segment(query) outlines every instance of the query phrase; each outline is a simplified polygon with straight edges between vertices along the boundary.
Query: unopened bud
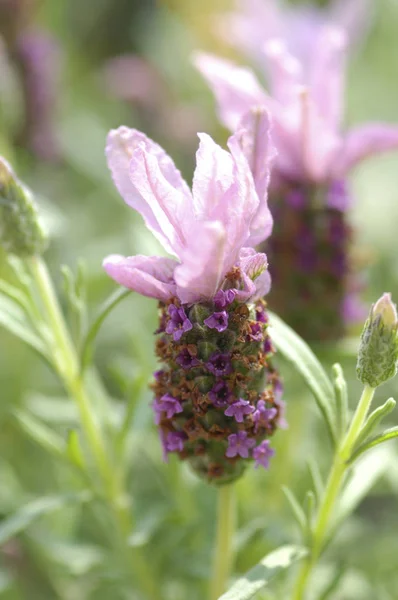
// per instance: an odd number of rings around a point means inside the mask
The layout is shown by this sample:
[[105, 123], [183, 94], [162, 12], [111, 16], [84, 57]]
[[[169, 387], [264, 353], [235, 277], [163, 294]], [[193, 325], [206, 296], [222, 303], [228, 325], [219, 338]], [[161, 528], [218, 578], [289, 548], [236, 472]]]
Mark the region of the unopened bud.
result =
[[398, 339], [397, 335], [398, 325], [398, 321], [396, 307], [392, 302], [390, 293], [385, 293], [372, 307], [361, 336], [361, 341], [358, 355], [357, 368], [357, 376], [361, 382], [372, 387], [377, 387], [389, 379], [395, 376], [397, 371], [398, 351]]
[[0, 245], [8, 252], [23, 257], [42, 254], [47, 245], [47, 236], [39, 220], [36, 204], [30, 191], [19, 181], [8, 162], [0, 156]]

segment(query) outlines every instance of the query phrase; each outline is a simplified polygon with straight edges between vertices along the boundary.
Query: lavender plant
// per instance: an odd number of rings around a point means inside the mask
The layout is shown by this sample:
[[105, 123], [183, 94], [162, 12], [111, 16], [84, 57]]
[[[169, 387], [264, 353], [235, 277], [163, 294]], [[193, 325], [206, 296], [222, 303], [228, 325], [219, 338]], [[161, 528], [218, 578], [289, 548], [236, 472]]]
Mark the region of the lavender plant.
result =
[[[363, 318], [359, 296], [362, 286], [355, 255], [352, 251], [352, 230], [347, 218], [347, 212], [352, 203], [347, 176], [357, 164], [369, 156], [398, 148], [398, 127], [381, 123], [372, 123], [355, 127], [350, 131], [342, 133], [343, 93], [347, 37], [349, 32], [309, 13], [298, 12], [297, 18], [274, 17], [266, 25], [260, 10], [261, 1], [257, 11], [253, 9], [250, 18], [234, 16], [234, 23], [246, 31], [250, 23], [250, 33], [244, 38], [260, 52], [271, 92], [266, 92], [252, 71], [203, 52], [196, 55], [195, 64], [210, 86], [216, 98], [220, 121], [233, 132], [245, 112], [256, 106], [266, 107], [272, 116], [274, 127], [273, 135], [278, 152], [270, 190], [270, 206], [275, 219], [274, 234], [262, 248], [268, 252], [273, 283], [270, 304], [293, 328], [310, 341], [340, 339], [347, 331], [347, 326]], [[272, 4], [263, 8], [265, 13], [275, 10]], [[252, 134], [255, 140], [263, 134], [255, 129]], [[311, 35], [306, 35], [306, 27], [311, 28]], [[252, 164], [254, 175], [257, 165]], [[308, 310], [313, 317], [308, 320]]]

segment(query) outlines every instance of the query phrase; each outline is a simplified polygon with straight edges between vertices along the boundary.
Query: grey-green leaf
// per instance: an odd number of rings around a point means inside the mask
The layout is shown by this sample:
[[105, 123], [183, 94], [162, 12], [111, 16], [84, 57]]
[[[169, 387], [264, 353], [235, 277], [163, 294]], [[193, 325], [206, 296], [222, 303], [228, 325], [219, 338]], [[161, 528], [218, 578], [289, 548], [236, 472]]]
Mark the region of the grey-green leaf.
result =
[[290, 361], [303, 378], [312, 392], [319, 408], [325, 420], [330, 438], [334, 446], [336, 442], [336, 420], [333, 411], [335, 399], [333, 387], [322, 366], [307, 344], [286, 324], [278, 317], [270, 311], [269, 315], [270, 321], [270, 335], [273, 342], [276, 347], [286, 359]]
[[49, 496], [40, 498], [29, 503], [19, 509], [13, 514], [1, 521], [0, 528], [0, 547], [10, 539], [23, 531], [27, 528], [37, 519], [43, 516], [61, 508], [65, 505], [72, 503], [79, 503], [88, 501], [92, 495], [87, 492], [82, 492], [78, 493], [73, 493], [57, 496]]
[[395, 426], [371, 438], [362, 444], [354, 451], [349, 460], [351, 463], [357, 459], [360, 455], [372, 448], [387, 441], [398, 437], [398, 426]]
[[61, 436], [60, 436], [53, 430], [33, 416], [26, 412], [19, 410], [15, 410], [15, 416], [19, 425], [27, 435], [44, 449], [58, 457], [62, 457], [64, 453], [65, 443]]
[[336, 413], [337, 427], [339, 438], [346, 432], [348, 420], [348, 400], [347, 385], [342, 368], [340, 364], [335, 364], [332, 369], [334, 376], [334, 386], [336, 405]]
[[11, 299], [8, 295], [0, 292], [0, 326], [2, 326], [14, 335], [19, 338], [48, 359], [48, 352], [46, 346], [41, 338], [34, 332], [27, 316], [21, 306], [16, 301]]
[[97, 335], [102, 324], [111, 311], [125, 298], [131, 293], [131, 290], [120, 288], [108, 297], [100, 307], [95, 318], [91, 324], [84, 338], [80, 355], [81, 355], [81, 367], [83, 371], [86, 368], [91, 359], [92, 349], [93, 343]]
[[306, 531], [307, 525], [307, 519], [304, 511], [293, 492], [286, 486], [283, 486], [282, 489], [288, 502], [290, 506], [294, 516], [299, 526], [303, 533], [307, 532]]
[[253, 568], [242, 577], [238, 579], [226, 593], [221, 596], [219, 600], [248, 600], [253, 597], [256, 593], [266, 586], [283, 570], [288, 568], [293, 564], [306, 556], [307, 551], [304, 547], [292, 546], [284, 546], [274, 551], [267, 555]]
[[373, 433], [376, 428], [386, 416], [392, 412], [396, 405], [394, 398], [389, 398], [383, 405], [375, 409], [369, 416], [360, 432], [356, 442], [354, 452], [361, 445], [365, 442], [369, 435]]

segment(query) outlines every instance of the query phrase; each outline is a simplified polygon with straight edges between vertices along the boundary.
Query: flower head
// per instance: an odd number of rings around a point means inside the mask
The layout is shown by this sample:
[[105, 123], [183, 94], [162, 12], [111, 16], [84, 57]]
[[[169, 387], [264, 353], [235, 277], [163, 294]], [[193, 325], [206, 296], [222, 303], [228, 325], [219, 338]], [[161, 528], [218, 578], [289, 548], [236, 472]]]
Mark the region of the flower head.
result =
[[[127, 204], [142, 214], [147, 226], [174, 258], [136, 256], [128, 257], [113, 255], [104, 260], [104, 267], [108, 274], [119, 283], [144, 295], [164, 301], [177, 297], [183, 305], [213, 299], [221, 289], [226, 274], [239, 263], [243, 252], [268, 237], [272, 228], [272, 220], [267, 203], [267, 189], [274, 152], [270, 140], [262, 150], [262, 165], [255, 182], [251, 173], [245, 148], [245, 123], [228, 141], [229, 152], [222, 150], [207, 134], [200, 134], [200, 145], [197, 154], [197, 163], [191, 192], [170, 158], [160, 147], [140, 132], [123, 127], [110, 132], [106, 151], [109, 165], [116, 186]], [[262, 295], [264, 287], [264, 275], [250, 279], [250, 294]], [[188, 326], [181, 313], [171, 315], [171, 326], [178, 332]], [[264, 109], [257, 117], [269, 140], [269, 119]], [[233, 291], [227, 291], [217, 297], [219, 302], [231, 303]]]

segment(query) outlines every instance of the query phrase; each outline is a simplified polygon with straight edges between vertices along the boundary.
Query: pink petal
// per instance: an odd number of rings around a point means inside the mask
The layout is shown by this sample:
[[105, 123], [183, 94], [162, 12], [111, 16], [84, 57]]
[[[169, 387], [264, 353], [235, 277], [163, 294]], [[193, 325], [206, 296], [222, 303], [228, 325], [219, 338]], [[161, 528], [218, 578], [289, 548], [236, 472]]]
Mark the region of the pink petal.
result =
[[264, 47], [265, 54], [267, 61], [267, 69], [270, 80], [270, 85], [272, 93], [272, 97], [282, 104], [286, 105], [294, 101], [297, 95], [297, 86], [303, 83], [303, 77], [302, 68], [298, 60], [288, 52], [285, 42], [279, 38], [268, 40]]
[[325, 27], [318, 33], [317, 40], [314, 46], [313, 51], [309, 84], [311, 97], [318, 110], [319, 116], [328, 123], [328, 126], [338, 131], [341, 125], [345, 79], [346, 37], [340, 29], [329, 27]]
[[116, 282], [125, 287], [133, 290], [145, 296], [154, 298], [165, 301], [176, 294], [176, 288], [173, 277], [174, 271], [178, 263], [172, 259], [160, 257], [150, 257], [139, 255], [131, 257], [125, 257], [118, 255], [110, 255], [103, 261], [103, 266], [108, 275], [113, 278]]
[[169, 252], [177, 254], [184, 242], [184, 235], [181, 224], [190, 219], [192, 214], [192, 199], [188, 186], [183, 180], [170, 157], [165, 153], [163, 149], [140, 132], [124, 127], [111, 131], [108, 136], [106, 151], [108, 162], [116, 187], [121, 195], [128, 204], [141, 213], [148, 227], [160, 241]]
[[254, 246], [258, 244], [269, 236], [272, 230], [273, 222], [272, 216], [268, 206], [268, 187], [270, 179], [271, 166], [277, 154], [271, 138], [271, 126], [269, 114], [264, 108], [253, 109], [244, 116], [239, 126], [240, 140], [241, 147], [252, 173], [259, 201], [259, 205], [257, 211], [252, 220], [250, 227], [250, 237], [247, 243]]
[[241, 118], [251, 107], [260, 105], [271, 106], [273, 103], [261, 86], [251, 70], [237, 66], [227, 60], [219, 59], [208, 54], [200, 53], [194, 57], [194, 63], [198, 69], [207, 81], [215, 95], [218, 106], [219, 117], [223, 124], [231, 130], [235, 130]]
[[344, 30], [347, 34], [347, 38], [350, 45], [354, 44], [364, 38], [368, 30], [372, 20], [372, 13], [376, 3], [371, 0], [335, 0], [331, 5], [330, 15], [333, 22]]
[[258, 253], [252, 248], [242, 248], [239, 257], [239, 265], [243, 273], [252, 280], [254, 284], [254, 288], [252, 292], [252, 300], [263, 297], [270, 291], [271, 285], [271, 277], [268, 270], [268, 263], [267, 256], [263, 253]]
[[344, 174], [354, 167], [355, 165], [369, 156], [375, 155], [390, 150], [398, 149], [398, 126], [394, 126], [381, 123], [372, 123], [366, 125], [360, 126], [348, 132], [343, 143], [343, 149], [336, 158], [336, 163], [335, 167], [336, 175]]
[[192, 191], [195, 211], [195, 215], [200, 219], [205, 220], [217, 219], [220, 218], [219, 213], [221, 208], [221, 220], [223, 220], [223, 210], [226, 215], [226, 210], [223, 204], [224, 196], [233, 183], [234, 179], [233, 174], [234, 163], [230, 154], [215, 143], [209, 135], [205, 134], [198, 134], [200, 141], [199, 149], [196, 154], [196, 167], [193, 179], [193, 186]]
[[181, 257], [182, 264], [176, 268], [174, 276], [177, 284], [177, 293], [182, 303], [191, 303], [212, 298], [218, 290], [226, 271], [224, 266], [225, 256], [226, 235], [223, 225], [219, 222], [198, 222], [191, 232], [189, 245], [184, 251]]

